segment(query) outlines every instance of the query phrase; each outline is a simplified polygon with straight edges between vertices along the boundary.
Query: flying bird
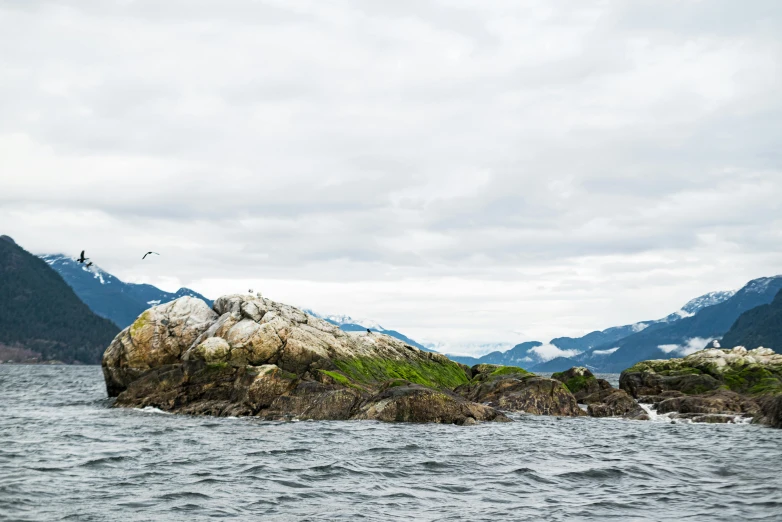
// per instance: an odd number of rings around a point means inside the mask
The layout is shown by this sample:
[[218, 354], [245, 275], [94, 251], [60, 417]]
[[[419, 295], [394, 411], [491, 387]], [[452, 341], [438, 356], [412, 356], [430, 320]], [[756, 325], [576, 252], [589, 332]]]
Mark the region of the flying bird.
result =
[[152, 254], [156, 255], [160, 255], [160, 254], [156, 252], [148, 251], [142, 258], [142, 260], [146, 258], [147, 256]]
[[93, 264], [93, 262], [89, 261], [91, 262], [88, 262], [85, 266], [88, 268], [92, 266]]
[[82, 250], [80, 256], [77, 260], [79, 263], [83, 263], [87, 260], [90, 259], [85, 257], [85, 252], [86, 251]]

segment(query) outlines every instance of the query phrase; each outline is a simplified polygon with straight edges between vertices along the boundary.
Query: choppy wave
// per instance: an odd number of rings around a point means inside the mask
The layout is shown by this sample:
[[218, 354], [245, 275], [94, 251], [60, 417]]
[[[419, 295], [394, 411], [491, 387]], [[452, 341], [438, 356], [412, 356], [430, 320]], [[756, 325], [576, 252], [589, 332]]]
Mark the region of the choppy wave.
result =
[[109, 409], [99, 367], [0, 366], [0, 520], [204, 520], [208, 518], [292, 520], [730, 520], [782, 520], [782, 477], [777, 468], [782, 459], [782, 432], [745, 424], [727, 425], [680, 424], [661, 414], [649, 422], [581, 418], [571, 419], [513, 415], [517, 422], [466, 427], [365, 422], [269, 422], [170, 415], [155, 409], [127, 410]]

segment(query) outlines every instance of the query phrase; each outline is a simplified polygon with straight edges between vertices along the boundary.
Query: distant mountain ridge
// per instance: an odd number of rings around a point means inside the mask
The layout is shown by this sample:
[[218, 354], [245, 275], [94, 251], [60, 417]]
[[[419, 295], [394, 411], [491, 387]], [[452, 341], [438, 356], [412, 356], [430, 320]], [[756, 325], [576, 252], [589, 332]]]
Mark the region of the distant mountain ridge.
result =
[[736, 291], [718, 291], [708, 293], [689, 301], [679, 310], [663, 318], [656, 320], [643, 321], [629, 325], [614, 327], [601, 331], [595, 331], [578, 338], [563, 337], [552, 339], [550, 343], [562, 349], [584, 351], [609, 344], [644, 330], [653, 325], [668, 324], [693, 316], [702, 309], [721, 303], [735, 295]]
[[470, 365], [482, 363], [519, 366], [531, 371], [540, 372], [563, 371], [574, 366], [587, 366], [595, 371], [612, 372], [620, 371], [641, 360], [677, 357], [705, 346], [710, 342], [723, 336], [740, 314], [757, 306], [771, 302], [778, 288], [782, 287], [782, 275], [752, 280], [740, 290], [710, 292], [689, 301], [680, 309], [660, 319], [644, 321], [590, 333], [578, 338], [562, 337], [553, 339], [547, 344], [535, 341], [523, 342], [504, 352], [495, 351], [480, 357], [448, 356], [455, 361]]
[[692, 315], [670, 322], [660, 321], [650, 325], [642, 330], [615, 341], [608, 342], [585, 351], [574, 357], [546, 362], [544, 366], [549, 371], [560, 371], [576, 365], [583, 365], [605, 372], [616, 372], [621, 371], [641, 360], [679, 357], [706, 347], [711, 342], [722, 338], [741, 314], [756, 307], [770, 303], [782, 286], [782, 275], [752, 280], [736, 292], [707, 294], [689, 303], [694, 303]]
[[54, 360], [69, 363], [77, 362], [95, 364], [99, 363], [103, 352], [120, 329], [109, 320], [98, 316], [90, 310], [66, 283], [61, 276], [42, 260], [20, 247], [9, 236], [0, 236], [0, 335], [0, 359], [22, 362], [30, 360], [41, 362]]
[[495, 351], [477, 358], [473, 357], [465, 356], [448, 355], [449, 358], [457, 362], [471, 366], [478, 364], [495, 364], [509, 366], [516, 366], [525, 367], [534, 365], [537, 359], [533, 357], [533, 349], [543, 346], [543, 342], [531, 341], [518, 344], [505, 352]]
[[780, 290], [772, 302], [746, 311], [739, 317], [722, 339], [723, 346], [743, 346], [749, 349], [761, 347], [772, 348], [778, 353], [782, 353], [782, 290]]
[[143, 312], [154, 305], [175, 300], [180, 297], [189, 296], [201, 299], [212, 307], [212, 301], [198, 293], [187, 288], [182, 288], [173, 293], [164, 291], [152, 285], [126, 283], [95, 265], [88, 267], [72, 258], [61, 254], [51, 254], [38, 256], [60, 275], [79, 297], [93, 312], [112, 321], [120, 328], [126, 328]]

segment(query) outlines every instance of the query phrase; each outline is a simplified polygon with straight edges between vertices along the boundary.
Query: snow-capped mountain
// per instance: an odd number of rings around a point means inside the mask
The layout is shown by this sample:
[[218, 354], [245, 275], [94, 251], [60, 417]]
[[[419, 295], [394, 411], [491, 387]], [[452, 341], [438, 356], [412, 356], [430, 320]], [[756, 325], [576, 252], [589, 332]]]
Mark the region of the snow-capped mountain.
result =
[[162, 290], [152, 285], [126, 283], [95, 265], [88, 267], [72, 258], [61, 254], [51, 254], [38, 256], [43, 260], [61, 276], [83, 302], [95, 313], [112, 321], [121, 328], [128, 326], [145, 310], [162, 302], [168, 302], [184, 296], [196, 297], [205, 301], [211, 306], [213, 302], [189, 288], [182, 288], [173, 293]]
[[345, 331], [364, 331], [368, 329], [372, 331], [385, 334], [398, 339], [410, 345], [429, 352], [435, 351], [419, 343], [397, 331], [384, 328], [376, 321], [369, 319], [356, 319], [346, 315], [326, 315], [320, 314], [310, 309], [304, 309], [303, 311], [313, 316], [327, 321], [339, 327]]
[[379, 332], [387, 331], [378, 322], [370, 319], [358, 319], [345, 315], [333, 315], [321, 316], [310, 310], [306, 310], [306, 312], [339, 326], [346, 325], [356, 325]]
[[547, 344], [536, 342], [523, 342], [506, 351], [497, 351], [478, 357], [449, 356], [454, 360], [470, 365], [481, 363], [513, 365], [539, 372], [562, 371], [574, 366], [587, 366], [596, 371], [619, 371], [645, 358], [662, 358], [678, 356], [706, 345], [726, 332], [741, 311], [772, 300], [778, 287], [782, 286], [782, 276], [753, 280], [739, 291], [718, 291], [705, 294], [689, 301], [678, 310], [660, 319], [643, 321], [593, 332], [578, 338], [563, 337], [553, 339]]
[[743, 313], [756, 307], [770, 303], [782, 287], [782, 275], [757, 279], [749, 282], [738, 291], [712, 292], [688, 302], [681, 310], [684, 314], [673, 314], [655, 322], [642, 331], [592, 347], [575, 356], [548, 362], [541, 366], [532, 368], [540, 371], [559, 371], [577, 365], [587, 365], [602, 371], [620, 371], [641, 360], [679, 357], [701, 349], [723, 336]]
[[719, 291], [711, 292], [690, 300], [678, 310], [660, 319], [643, 321], [627, 325], [609, 328], [605, 330], [592, 332], [579, 338], [564, 337], [552, 339], [550, 343], [564, 350], [574, 350], [578, 352], [584, 352], [594, 348], [603, 347], [608, 350], [605, 345], [618, 341], [631, 335], [639, 333], [649, 328], [655, 328], [661, 325], [674, 323], [693, 316], [705, 308], [719, 304], [731, 298], [737, 293], [734, 289], [730, 291]]
[[[708, 293], [701, 296], [690, 301], [682, 307], [682, 311], [688, 314], [692, 315], [705, 308], [719, 304], [733, 297], [738, 292], [735, 290], [731, 290], [727, 291], [717, 291]], [[747, 286], [752, 285], [754, 281], [748, 284]]]

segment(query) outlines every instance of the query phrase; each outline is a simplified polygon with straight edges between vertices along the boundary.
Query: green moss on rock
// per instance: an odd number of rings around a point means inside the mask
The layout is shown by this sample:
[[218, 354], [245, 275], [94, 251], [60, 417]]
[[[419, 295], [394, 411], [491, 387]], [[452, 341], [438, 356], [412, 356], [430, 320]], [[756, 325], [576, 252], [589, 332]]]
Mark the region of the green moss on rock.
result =
[[148, 323], [150, 319], [151, 313], [148, 309], [140, 315], [132, 324], [130, 327], [130, 332], [131, 336], [136, 336], [140, 330], [142, 330]]
[[428, 387], [452, 389], [468, 382], [467, 376], [462, 368], [457, 364], [452, 362], [416, 361], [389, 359], [360, 358], [335, 360], [334, 363], [344, 375], [356, 382], [368, 384], [384, 382], [395, 379], [401, 379]]
[[318, 370], [320, 373], [329, 377], [336, 383], [345, 386], [353, 386], [353, 383], [346, 377], [341, 373], [333, 371], [323, 370]]
[[509, 366], [500, 366], [495, 370], [490, 373], [490, 376], [496, 376], [516, 374], [521, 375], [533, 375], [525, 369], [519, 367]]

